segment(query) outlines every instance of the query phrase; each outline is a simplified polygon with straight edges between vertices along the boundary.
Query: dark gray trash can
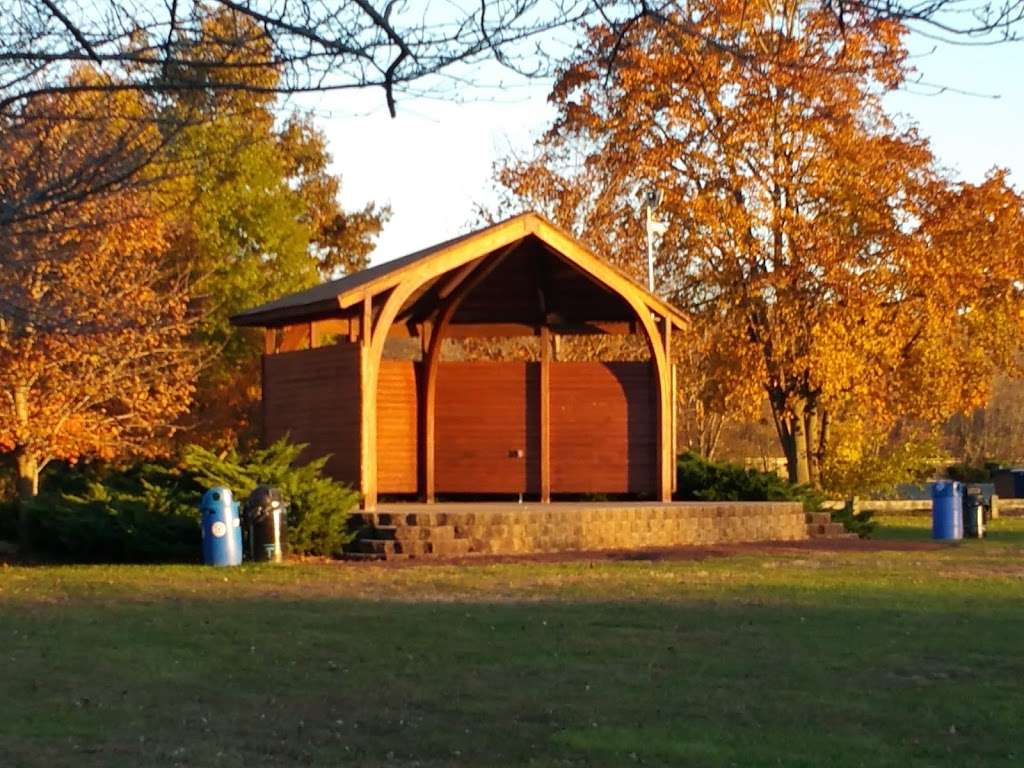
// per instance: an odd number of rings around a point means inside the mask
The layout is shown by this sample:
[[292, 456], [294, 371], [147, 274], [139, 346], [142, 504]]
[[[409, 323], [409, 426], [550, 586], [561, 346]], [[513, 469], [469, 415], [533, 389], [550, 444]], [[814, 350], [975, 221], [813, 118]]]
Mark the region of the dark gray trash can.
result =
[[287, 553], [287, 511], [288, 507], [285, 497], [279, 489], [264, 485], [254, 489], [246, 501], [243, 510], [244, 525], [247, 541], [246, 550], [251, 560], [258, 561], [283, 562]]

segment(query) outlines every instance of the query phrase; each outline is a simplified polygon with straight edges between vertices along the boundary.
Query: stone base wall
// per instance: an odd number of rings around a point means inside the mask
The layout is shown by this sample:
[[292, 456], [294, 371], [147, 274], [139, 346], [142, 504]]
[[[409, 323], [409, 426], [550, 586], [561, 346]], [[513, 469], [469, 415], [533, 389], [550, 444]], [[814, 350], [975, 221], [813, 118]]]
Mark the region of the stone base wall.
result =
[[475, 554], [515, 554], [608, 549], [627, 549], [767, 541], [791, 541], [808, 539], [807, 519], [800, 503], [750, 502], [667, 503], [663, 504], [624, 503], [531, 505], [501, 504], [419, 505], [397, 506], [363, 514], [364, 527], [355, 549], [363, 554], [390, 557], [453, 556]]

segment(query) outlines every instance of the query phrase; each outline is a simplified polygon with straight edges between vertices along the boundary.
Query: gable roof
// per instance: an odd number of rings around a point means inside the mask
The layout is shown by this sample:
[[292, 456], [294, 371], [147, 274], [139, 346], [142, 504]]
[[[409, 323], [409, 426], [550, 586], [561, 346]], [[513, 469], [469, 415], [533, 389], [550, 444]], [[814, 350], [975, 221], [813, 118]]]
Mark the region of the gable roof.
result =
[[434, 262], [449, 264], [457, 252], [460, 263], [467, 263], [532, 235], [566, 258], [598, 281], [615, 290], [620, 288], [608, 283], [626, 281], [652, 311], [668, 319], [680, 329], [688, 324], [686, 317], [676, 308], [659, 298], [619, 269], [592, 254], [577, 241], [536, 213], [528, 212], [492, 225], [319, 285], [280, 298], [232, 316], [230, 321], [237, 326], [278, 326], [288, 322], [338, 314], [367, 298], [392, 288], [403, 280], [422, 272], [424, 282], [435, 276]]

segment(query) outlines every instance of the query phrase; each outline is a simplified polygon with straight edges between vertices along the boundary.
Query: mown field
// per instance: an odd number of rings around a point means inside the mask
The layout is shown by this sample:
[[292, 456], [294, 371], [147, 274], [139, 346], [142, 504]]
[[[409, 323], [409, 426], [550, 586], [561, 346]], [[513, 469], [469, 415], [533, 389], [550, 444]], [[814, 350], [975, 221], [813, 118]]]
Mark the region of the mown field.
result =
[[878, 533], [888, 549], [737, 548], [723, 553], [652, 560], [600, 558], [567, 561], [394, 567], [343, 564], [248, 567], [227, 571], [190, 567], [0, 567], [0, 766], [183, 766], [354, 765], [377, 766], [991, 766], [1024, 764], [1024, 520], [999, 520], [989, 540], [935, 548], [927, 543], [927, 518], [887, 518]]

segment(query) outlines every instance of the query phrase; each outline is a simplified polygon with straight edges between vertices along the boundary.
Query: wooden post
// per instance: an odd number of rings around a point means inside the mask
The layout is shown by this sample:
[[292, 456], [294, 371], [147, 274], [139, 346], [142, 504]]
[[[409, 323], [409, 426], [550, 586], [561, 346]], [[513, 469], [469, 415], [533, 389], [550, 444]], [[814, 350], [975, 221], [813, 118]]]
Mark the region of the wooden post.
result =
[[431, 331], [431, 324], [428, 322], [424, 322], [419, 324], [419, 332], [421, 351], [421, 361], [425, 360], [428, 354]]
[[277, 337], [277, 328], [266, 328], [264, 331], [264, 354], [268, 355], [276, 353]]
[[368, 296], [363, 303], [360, 336], [361, 425], [360, 434], [361, 457], [360, 462], [360, 486], [363, 499], [363, 508], [367, 511], [375, 511], [377, 504], [377, 389], [379, 370], [379, 358], [372, 352], [372, 298]]
[[550, 402], [551, 350], [550, 330], [546, 324], [541, 326], [540, 333], [540, 400], [539, 404], [540, 422], [539, 428], [540, 444], [540, 502], [545, 503], [551, 503], [551, 456], [550, 439], [551, 425]]
[[424, 357], [422, 373], [423, 385], [421, 399], [421, 406], [423, 414], [422, 427], [423, 448], [422, 452], [423, 466], [423, 486], [420, 497], [427, 503], [435, 503], [435, 469], [436, 453], [435, 446], [436, 424], [436, 395], [437, 377], [441, 347], [440, 343], [435, 343], [434, 335], [442, 330], [439, 325], [433, 325], [431, 332], [431, 337], [426, 356]]
[[672, 434], [673, 414], [675, 397], [672, 386], [671, 363], [671, 320], [665, 316], [662, 323], [664, 354], [664, 364], [655, 366], [659, 377], [660, 400], [661, 404], [659, 418], [660, 431], [659, 442], [659, 497], [662, 502], [672, 501], [674, 466], [673, 452], [674, 438]]
[[671, 406], [671, 441], [672, 449], [671, 453], [673, 469], [671, 473], [672, 485], [672, 493], [678, 492], [678, 474], [675, 468], [678, 455], [678, 391], [677, 368], [674, 362], [671, 362], [671, 357], [669, 357], [671, 368], [671, 394], [670, 398]]

